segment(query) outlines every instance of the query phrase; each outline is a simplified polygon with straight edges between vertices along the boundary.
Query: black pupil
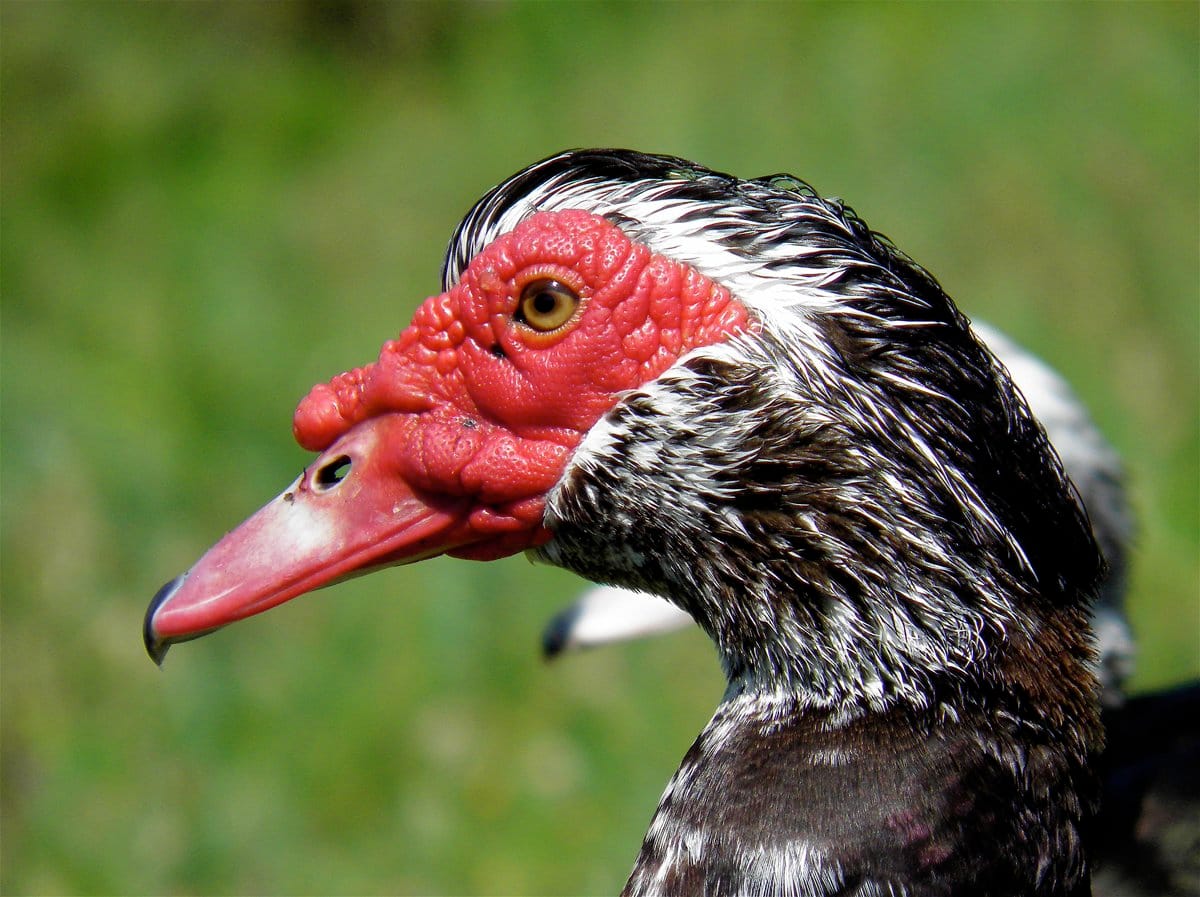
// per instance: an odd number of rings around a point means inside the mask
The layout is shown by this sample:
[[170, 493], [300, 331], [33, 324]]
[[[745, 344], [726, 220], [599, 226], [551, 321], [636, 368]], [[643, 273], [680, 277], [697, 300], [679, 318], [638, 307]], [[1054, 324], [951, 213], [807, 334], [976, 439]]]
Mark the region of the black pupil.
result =
[[556, 294], [547, 290], [544, 290], [536, 294], [533, 300], [533, 309], [539, 314], [546, 315], [554, 311], [558, 304], [558, 298]]

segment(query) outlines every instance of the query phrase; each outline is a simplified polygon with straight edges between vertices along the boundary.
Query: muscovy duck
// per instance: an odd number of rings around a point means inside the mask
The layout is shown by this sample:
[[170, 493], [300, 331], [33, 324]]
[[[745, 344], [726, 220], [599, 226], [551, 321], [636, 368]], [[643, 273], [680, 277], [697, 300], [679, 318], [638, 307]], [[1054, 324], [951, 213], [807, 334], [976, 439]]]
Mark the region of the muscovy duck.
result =
[[[1009, 373], [1038, 422], [1042, 425], [1092, 523], [1094, 535], [1108, 565], [1093, 610], [1092, 622], [1097, 642], [1103, 706], [1117, 708], [1125, 701], [1124, 684], [1133, 671], [1136, 649], [1125, 611], [1127, 551], [1132, 538], [1133, 516], [1126, 493], [1123, 468], [1118, 454], [1102, 435], [1080, 399], [1056, 371], [993, 327], [976, 320], [971, 327]], [[678, 631], [695, 623], [685, 610], [667, 600], [615, 586], [594, 585], [549, 621], [541, 634], [543, 653], [549, 660], [568, 652]]]
[[1089, 892], [1088, 834], [1102, 731], [1087, 610], [1104, 563], [1055, 454], [1010, 380], [935, 280], [845, 207], [786, 174], [744, 181], [676, 158], [619, 150], [568, 151], [530, 166], [487, 193], [458, 225], [443, 265], [443, 293], [427, 300], [375, 362], [315, 387], [295, 412], [294, 436], [319, 456], [296, 481], [155, 595], [143, 624], [147, 649], [160, 663], [168, 648], [353, 573], [442, 554], [485, 560], [524, 551], [593, 579], [648, 591], [678, 603], [713, 638], [728, 679], [726, 695], [665, 789], [624, 893], [1081, 895]]

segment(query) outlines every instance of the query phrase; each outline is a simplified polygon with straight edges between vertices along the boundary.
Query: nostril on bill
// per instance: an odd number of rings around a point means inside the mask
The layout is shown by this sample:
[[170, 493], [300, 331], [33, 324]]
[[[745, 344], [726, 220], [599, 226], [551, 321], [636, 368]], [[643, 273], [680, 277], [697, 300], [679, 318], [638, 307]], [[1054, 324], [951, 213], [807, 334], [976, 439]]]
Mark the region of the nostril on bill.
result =
[[313, 485], [319, 491], [327, 491], [334, 488], [346, 478], [352, 468], [352, 461], [349, 456], [341, 455], [322, 465], [315, 473], [313, 477]]

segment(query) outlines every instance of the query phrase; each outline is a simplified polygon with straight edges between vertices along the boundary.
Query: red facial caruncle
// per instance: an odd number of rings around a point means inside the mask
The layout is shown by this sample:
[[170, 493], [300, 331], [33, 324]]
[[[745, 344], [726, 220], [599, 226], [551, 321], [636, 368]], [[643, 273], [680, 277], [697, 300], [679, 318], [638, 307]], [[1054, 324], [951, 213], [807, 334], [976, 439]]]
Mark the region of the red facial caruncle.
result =
[[653, 380], [691, 349], [720, 341], [750, 326], [746, 310], [729, 292], [690, 267], [649, 251], [602, 217], [579, 210], [537, 213], [478, 253], [451, 290], [423, 302], [406, 331], [384, 345], [377, 361], [316, 386], [300, 404], [294, 418], [294, 436], [304, 448], [323, 453], [291, 488], [220, 541], [191, 571], [158, 596], [147, 618], [147, 641], [163, 646], [254, 613], [357, 571], [442, 554], [489, 560], [544, 543], [553, 536], [542, 524], [545, 501], [584, 435], [627, 391]]

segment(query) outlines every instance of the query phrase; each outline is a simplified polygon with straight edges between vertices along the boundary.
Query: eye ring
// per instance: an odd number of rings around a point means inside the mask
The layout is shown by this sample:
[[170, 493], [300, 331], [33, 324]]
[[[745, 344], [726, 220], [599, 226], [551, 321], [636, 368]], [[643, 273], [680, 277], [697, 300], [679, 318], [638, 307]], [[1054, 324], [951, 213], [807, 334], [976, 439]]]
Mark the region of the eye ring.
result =
[[542, 277], [530, 281], [521, 288], [514, 320], [539, 333], [547, 333], [560, 329], [573, 318], [580, 302], [580, 296], [572, 287], [554, 277]]

